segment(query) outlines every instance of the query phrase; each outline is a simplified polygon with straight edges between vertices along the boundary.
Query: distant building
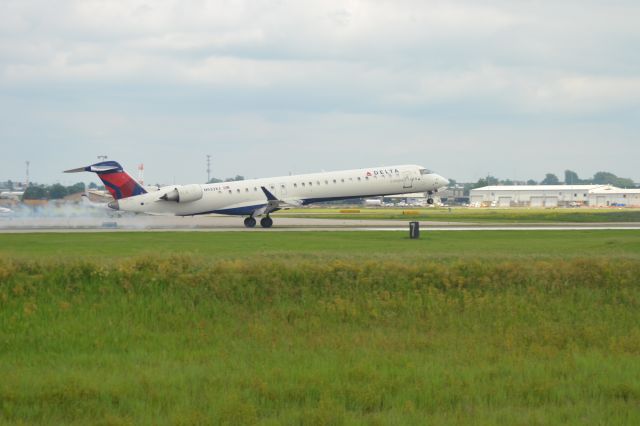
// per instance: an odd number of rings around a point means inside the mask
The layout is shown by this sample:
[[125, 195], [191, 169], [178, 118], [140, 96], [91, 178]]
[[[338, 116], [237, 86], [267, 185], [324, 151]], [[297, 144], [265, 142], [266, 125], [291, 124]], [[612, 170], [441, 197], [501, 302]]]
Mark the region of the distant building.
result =
[[79, 192], [67, 195], [62, 199], [66, 202], [81, 202], [84, 195], [86, 195], [89, 201], [96, 203], [108, 203], [114, 199], [105, 191], [94, 190], [90, 190], [87, 192]]
[[630, 207], [640, 206], [640, 189], [622, 189], [607, 185], [524, 185], [520, 186], [489, 186], [470, 190], [470, 201], [472, 205], [483, 206], [510, 207], [543, 207], [576, 206], [585, 205], [597, 207], [616, 206], [626, 206]]
[[24, 192], [26, 188], [26, 185], [22, 182], [10, 181], [6, 181], [4, 182], [0, 182], [0, 191], [20, 191]]
[[622, 189], [611, 186], [606, 186], [590, 191], [588, 205], [595, 207], [606, 207], [610, 206], [631, 207], [640, 207], [640, 189]]
[[465, 193], [464, 186], [460, 185], [445, 188], [438, 191], [437, 195], [443, 203], [450, 205], [457, 204], [468, 204], [470, 200], [469, 201], [469, 196], [465, 196], [464, 191]]
[[413, 193], [399, 194], [387, 195], [383, 197], [386, 199], [404, 199], [408, 198], [419, 199], [424, 199], [428, 198], [428, 194], [425, 192], [420, 192], [418, 193]]
[[33, 207], [38, 206], [45, 206], [49, 204], [49, 200], [31, 199], [27, 199], [22, 202], [24, 205]]

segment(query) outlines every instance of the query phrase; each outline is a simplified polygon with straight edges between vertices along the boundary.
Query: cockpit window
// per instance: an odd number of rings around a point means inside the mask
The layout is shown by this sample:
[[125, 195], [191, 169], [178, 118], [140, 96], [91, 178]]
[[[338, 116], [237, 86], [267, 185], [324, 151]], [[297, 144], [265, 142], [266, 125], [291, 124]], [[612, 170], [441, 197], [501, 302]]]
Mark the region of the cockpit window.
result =
[[432, 174], [433, 172], [427, 169], [420, 169], [420, 174], [423, 175]]

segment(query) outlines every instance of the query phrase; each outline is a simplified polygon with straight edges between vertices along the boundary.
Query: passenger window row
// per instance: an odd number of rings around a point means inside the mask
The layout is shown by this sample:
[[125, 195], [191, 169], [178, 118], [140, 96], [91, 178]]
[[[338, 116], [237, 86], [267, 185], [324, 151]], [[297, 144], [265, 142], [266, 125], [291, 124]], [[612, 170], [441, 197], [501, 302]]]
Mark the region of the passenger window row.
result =
[[[314, 183], [311, 181], [306, 182], [302, 182], [299, 184], [303, 187], [309, 186], [313, 186]], [[372, 177], [376, 179], [379, 177], [387, 177], [391, 178], [393, 176], [387, 175], [376, 175]], [[249, 192], [251, 188], [246, 187], [244, 188], [245, 194]], [[335, 179], [331, 179], [333, 184], [337, 184], [339, 180]], [[321, 186], [321, 181], [317, 180], [315, 183], [317, 186]], [[286, 189], [286, 184], [280, 184], [281, 189]], [[364, 180], [369, 181], [371, 176], [365, 176]], [[357, 177], [357, 182], [362, 182], [362, 177]], [[339, 183], [345, 183], [345, 178], [341, 178]], [[324, 180], [324, 185], [329, 185], [329, 180]], [[298, 188], [298, 183], [293, 183], [293, 188]], [[254, 187], [252, 191], [256, 192], [258, 191], [258, 187]], [[237, 187], [236, 192], [240, 194], [241, 189]], [[353, 182], [354, 178], [353, 177], [349, 177], [348, 180]], [[268, 187], [273, 190], [275, 187], [273, 184]], [[227, 193], [232, 194], [233, 190], [229, 189]], [[219, 189], [218, 193], [223, 193]]]

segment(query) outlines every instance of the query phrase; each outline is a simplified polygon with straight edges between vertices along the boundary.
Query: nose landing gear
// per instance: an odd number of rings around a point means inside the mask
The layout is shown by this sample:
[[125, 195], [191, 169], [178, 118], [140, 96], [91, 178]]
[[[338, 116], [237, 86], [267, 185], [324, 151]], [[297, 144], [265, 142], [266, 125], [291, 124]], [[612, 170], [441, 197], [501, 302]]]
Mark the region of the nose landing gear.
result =
[[429, 197], [427, 199], [427, 204], [431, 205], [435, 202], [434, 201], [432, 197], [433, 192], [431, 191], [428, 192]]

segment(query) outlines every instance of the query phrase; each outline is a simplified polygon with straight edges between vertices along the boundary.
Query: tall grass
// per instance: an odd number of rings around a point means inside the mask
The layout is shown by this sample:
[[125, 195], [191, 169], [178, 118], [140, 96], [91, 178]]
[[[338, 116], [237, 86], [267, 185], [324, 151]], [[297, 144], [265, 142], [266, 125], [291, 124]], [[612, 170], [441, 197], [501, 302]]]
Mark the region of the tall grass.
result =
[[0, 259], [0, 418], [1, 422], [136, 424], [252, 424], [299, 423], [303, 424], [544, 423], [639, 423], [640, 403], [640, 263], [631, 259], [599, 259], [408, 262], [399, 258], [371, 261], [318, 256], [312, 260], [295, 257], [280, 262], [263, 258], [218, 261], [192, 256], [144, 257], [109, 262]]

